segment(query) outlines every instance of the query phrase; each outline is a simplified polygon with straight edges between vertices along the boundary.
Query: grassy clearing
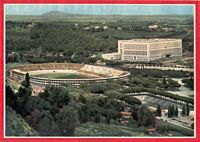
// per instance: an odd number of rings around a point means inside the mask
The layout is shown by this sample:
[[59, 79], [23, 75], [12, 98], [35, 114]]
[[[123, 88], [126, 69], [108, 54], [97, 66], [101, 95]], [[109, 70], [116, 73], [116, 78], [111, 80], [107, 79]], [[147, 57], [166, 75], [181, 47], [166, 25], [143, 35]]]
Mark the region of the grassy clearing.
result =
[[39, 74], [34, 76], [45, 78], [60, 79], [85, 79], [89, 77], [80, 74], [66, 73], [49, 73], [47, 74]]
[[143, 130], [142, 130], [138, 128], [125, 126], [117, 125], [112, 125], [92, 123], [84, 123], [86, 124], [82, 124], [80, 127], [76, 128], [75, 132], [75, 136], [148, 136], [144, 134]]

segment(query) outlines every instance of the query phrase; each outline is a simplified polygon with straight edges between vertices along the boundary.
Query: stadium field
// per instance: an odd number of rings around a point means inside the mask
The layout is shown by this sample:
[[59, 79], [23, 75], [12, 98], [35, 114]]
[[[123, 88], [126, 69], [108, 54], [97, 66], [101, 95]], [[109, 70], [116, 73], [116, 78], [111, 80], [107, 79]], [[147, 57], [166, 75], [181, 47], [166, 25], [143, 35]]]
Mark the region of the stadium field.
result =
[[68, 73], [48, 73], [46, 74], [38, 74], [33, 76], [38, 77], [45, 78], [58, 79], [86, 79], [91, 77], [83, 75], [82, 74]]

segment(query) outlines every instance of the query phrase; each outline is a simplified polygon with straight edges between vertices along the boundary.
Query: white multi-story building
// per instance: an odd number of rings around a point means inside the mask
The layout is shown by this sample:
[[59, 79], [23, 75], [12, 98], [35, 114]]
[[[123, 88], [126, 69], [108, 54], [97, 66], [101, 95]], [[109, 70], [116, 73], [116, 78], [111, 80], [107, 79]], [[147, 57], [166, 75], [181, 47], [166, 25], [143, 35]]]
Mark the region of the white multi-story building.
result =
[[132, 39], [130, 40], [119, 40], [118, 43], [118, 53], [121, 54], [121, 59], [124, 60], [135, 62], [140, 61], [147, 61], [147, 62], [162, 58], [172, 57], [177, 56], [182, 56], [182, 40], [180, 39]]

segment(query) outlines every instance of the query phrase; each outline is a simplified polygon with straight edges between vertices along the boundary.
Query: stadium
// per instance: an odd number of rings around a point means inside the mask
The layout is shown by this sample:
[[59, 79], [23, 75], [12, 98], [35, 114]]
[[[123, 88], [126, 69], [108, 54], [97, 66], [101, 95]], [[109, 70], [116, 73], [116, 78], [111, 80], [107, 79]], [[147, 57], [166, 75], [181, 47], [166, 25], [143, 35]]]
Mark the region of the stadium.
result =
[[11, 69], [10, 70], [10, 78], [15, 81], [20, 82], [22, 82], [25, 78], [26, 73], [28, 72], [30, 76], [30, 80], [31, 84], [36, 85], [44, 86], [47, 85], [53, 85], [57, 86], [66, 84], [79, 85], [85, 83], [99, 83], [109, 81], [114, 81], [114, 80], [126, 78], [130, 73], [129, 72], [103, 66], [99, 66], [83, 64], [65, 63], [47, 63], [43, 64], [34, 64], [20, 65]]

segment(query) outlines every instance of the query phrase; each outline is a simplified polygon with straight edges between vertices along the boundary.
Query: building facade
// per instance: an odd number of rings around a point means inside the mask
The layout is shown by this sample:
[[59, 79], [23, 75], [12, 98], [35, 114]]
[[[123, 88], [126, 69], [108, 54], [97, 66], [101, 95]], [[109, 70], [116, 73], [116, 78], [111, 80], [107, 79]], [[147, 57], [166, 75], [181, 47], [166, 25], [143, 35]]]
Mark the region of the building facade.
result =
[[182, 56], [182, 40], [180, 39], [134, 39], [130, 40], [119, 40], [118, 43], [118, 53], [121, 54], [121, 59], [123, 60], [135, 62], [140, 61], [148, 62], [162, 58], [172, 57], [177, 56]]

